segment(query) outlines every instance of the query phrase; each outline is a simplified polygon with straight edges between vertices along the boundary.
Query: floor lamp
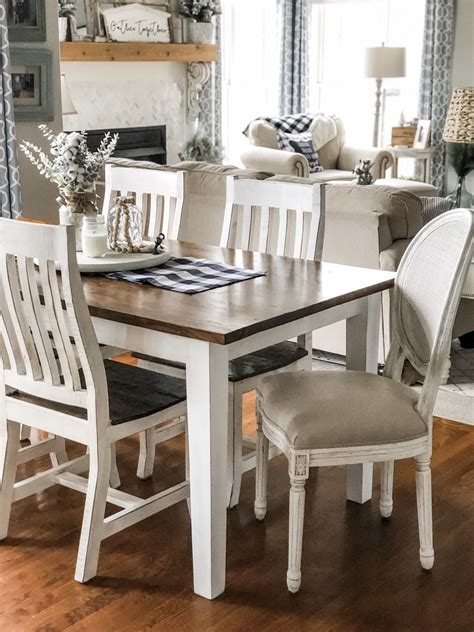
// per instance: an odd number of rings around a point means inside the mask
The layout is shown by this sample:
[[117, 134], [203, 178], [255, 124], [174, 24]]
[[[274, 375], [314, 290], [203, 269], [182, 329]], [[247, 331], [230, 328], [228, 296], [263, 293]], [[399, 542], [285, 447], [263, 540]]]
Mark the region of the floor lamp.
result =
[[[443, 140], [448, 143], [453, 143], [460, 144], [456, 151], [457, 163], [458, 183], [456, 197], [456, 208], [460, 208], [463, 202], [462, 195], [463, 185], [466, 177], [474, 168], [474, 87], [465, 87], [454, 90], [448, 111], [443, 136]], [[471, 197], [470, 206], [473, 201]]]
[[382, 47], [371, 47], [366, 49], [365, 70], [365, 76], [368, 78], [375, 78], [376, 82], [376, 91], [375, 114], [373, 138], [373, 146], [378, 148], [379, 144], [380, 126], [381, 110], [382, 82], [384, 78], [405, 77], [405, 48], [385, 47], [382, 43]]

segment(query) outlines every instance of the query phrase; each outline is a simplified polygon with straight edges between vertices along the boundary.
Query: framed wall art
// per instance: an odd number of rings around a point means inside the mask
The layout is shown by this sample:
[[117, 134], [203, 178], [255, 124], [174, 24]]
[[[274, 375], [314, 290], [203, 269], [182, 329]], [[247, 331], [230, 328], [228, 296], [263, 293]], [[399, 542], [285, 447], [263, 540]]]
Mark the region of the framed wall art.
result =
[[425, 120], [419, 119], [413, 147], [420, 149], [425, 149], [429, 146], [431, 127], [431, 120]]
[[52, 69], [52, 52], [42, 49], [28, 49], [11, 47], [11, 74], [15, 121], [20, 122], [42, 122], [54, 120], [53, 78]]
[[45, 0], [6, 0], [8, 30], [10, 42], [31, 42], [46, 41]]

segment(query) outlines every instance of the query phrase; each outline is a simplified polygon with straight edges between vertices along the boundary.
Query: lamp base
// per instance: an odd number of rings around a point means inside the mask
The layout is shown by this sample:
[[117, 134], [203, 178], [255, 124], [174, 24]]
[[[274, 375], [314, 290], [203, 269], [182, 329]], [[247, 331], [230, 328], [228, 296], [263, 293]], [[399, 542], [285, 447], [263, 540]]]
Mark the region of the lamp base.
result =
[[374, 121], [373, 142], [373, 146], [378, 148], [379, 144], [379, 139], [380, 123], [381, 111], [382, 89], [382, 79], [376, 78], [376, 90], [375, 113]]

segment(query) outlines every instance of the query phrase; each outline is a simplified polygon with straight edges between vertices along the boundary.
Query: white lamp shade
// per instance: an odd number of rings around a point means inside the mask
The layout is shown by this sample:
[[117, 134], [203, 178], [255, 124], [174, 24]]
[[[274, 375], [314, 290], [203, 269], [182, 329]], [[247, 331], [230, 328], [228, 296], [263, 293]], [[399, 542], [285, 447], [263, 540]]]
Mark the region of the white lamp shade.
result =
[[366, 49], [365, 70], [365, 76], [368, 78], [375, 78], [380, 79], [394, 77], [404, 77], [406, 74], [406, 48], [380, 46], [382, 47], [371, 47]]
[[72, 115], [77, 114], [77, 111], [72, 100], [68, 87], [66, 78], [65, 74], [61, 74], [61, 89], [62, 111], [62, 115]]

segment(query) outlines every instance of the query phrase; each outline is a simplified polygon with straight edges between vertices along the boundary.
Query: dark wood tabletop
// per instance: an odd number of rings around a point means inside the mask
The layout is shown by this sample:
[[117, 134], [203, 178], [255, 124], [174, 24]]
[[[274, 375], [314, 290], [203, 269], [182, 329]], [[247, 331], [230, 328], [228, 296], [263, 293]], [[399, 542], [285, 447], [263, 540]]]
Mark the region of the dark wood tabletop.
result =
[[394, 284], [394, 273], [324, 263], [318, 263], [210, 246], [198, 246], [187, 242], [168, 241], [167, 246], [173, 256], [193, 256], [268, 273], [264, 276], [198, 294], [188, 295], [167, 290], [94, 276], [83, 275], [85, 294], [92, 315], [97, 317], [159, 331], [221, 344], [228, 344], [266, 330], [359, 298], [392, 288]]

